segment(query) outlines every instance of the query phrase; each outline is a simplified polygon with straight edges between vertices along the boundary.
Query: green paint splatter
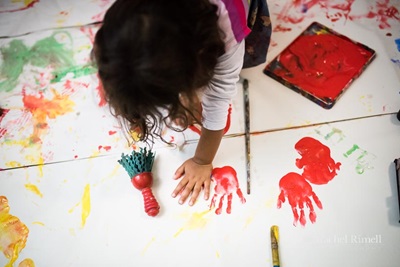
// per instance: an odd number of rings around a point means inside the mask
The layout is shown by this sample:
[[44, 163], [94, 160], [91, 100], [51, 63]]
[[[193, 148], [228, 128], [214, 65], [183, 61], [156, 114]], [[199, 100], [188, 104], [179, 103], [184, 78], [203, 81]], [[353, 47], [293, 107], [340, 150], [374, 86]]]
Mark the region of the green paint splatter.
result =
[[22, 41], [17, 39], [13, 40], [6, 46], [0, 48], [0, 53], [3, 60], [0, 69], [0, 92], [4, 91], [8, 92], [14, 89], [18, 83], [18, 79], [23, 71], [24, 66], [28, 64], [41, 68], [52, 67], [54, 78], [50, 81], [53, 83], [59, 81], [69, 73], [73, 73], [74, 77], [79, 77], [97, 72], [95, 68], [89, 65], [85, 65], [81, 66], [76, 64], [73, 58], [74, 52], [63, 43], [58, 42], [56, 38], [58, 34], [65, 34], [68, 38], [71, 45], [73, 41], [72, 37], [68, 32], [62, 31], [58, 32], [54, 32], [50, 37], [47, 37], [38, 41], [30, 48], [25, 45]]

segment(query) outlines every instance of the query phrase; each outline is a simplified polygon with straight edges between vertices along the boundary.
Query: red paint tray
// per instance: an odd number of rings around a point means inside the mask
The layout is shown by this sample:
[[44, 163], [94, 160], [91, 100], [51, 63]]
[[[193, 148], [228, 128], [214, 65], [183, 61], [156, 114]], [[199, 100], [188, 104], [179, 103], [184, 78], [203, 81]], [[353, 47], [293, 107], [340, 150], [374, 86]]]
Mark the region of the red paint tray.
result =
[[376, 55], [374, 50], [360, 43], [354, 41], [345, 36], [340, 34], [317, 22], [314, 22], [304, 31], [270, 63], [264, 68], [264, 73], [291, 89], [297, 92], [326, 109], [330, 109], [350, 85], [363, 71], [372, 61]]

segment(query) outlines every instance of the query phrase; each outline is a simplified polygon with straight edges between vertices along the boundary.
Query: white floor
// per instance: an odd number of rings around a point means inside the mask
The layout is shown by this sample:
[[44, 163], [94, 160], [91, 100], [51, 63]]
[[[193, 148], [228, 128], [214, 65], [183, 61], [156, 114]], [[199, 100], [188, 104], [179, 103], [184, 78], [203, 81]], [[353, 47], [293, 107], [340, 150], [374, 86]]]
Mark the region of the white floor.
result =
[[[132, 149], [127, 143], [120, 125], [111, 115], [107, 105], [103, 105], [97, 91], [98, 81], [87, 65], [96, 25], [81, 26], [99, 20], [112, 1], [42, 1], [3, 1], [0, 8], [0, 28], [0, 44], [2, 56], [0, 62], [0, 106], [7, 111], [0, 120], [0, 195], [2, 202], [0, 209], [0, 266], [28, 266], [29, 259], [38, 266], [272, 266], [270, 227], [277, 224], [280, 230], [279, 249], [282, 266], [397, 266], [400, 261], [400, 217], [393, 159], [400, 158], [400, 122], [395, 118], [400, 106], [400, 52], [395, 41], [400, 39], [399, 1], [286, 1], [268, 0], [274, 30], [267, 60], [268, 63], [314, 20], [376, 50], [377, 58], [349, 88], [332, 109], [326, 110], [263, 74], [266, 63], [254, 68], [243, 70], [241, 76], [249, 80], [251, 127], [251, 195], [246, 194], [245, 146], [242, 85], [238, 83], [238, 94], [232, 105], [232, 124], [213, 163], [216, 168], [231, 166], [237, 173], [238, 185], [225, 194], [214, 190], [216, 207], [210, 208], [211, 200], [200, 199], [195, 206], [180, 205], [170, 196], [177, 183], [171, 178], [177, 167], [194, 152], [198, 136], [192, 132], [178, 133], [166, 132], [165, 136], [177, 143], [178, 147], [168, 147], [159, 142], [155, 147], [156, 158], [153, 170], [154, 178], [153, 192], [161, 206], [160, 214], [154, 218], [145, 215], [141, 193], [131, 185], [127, 173], [117, 162], [122, 152], [129, 153]], [[288, 199], [277, 208], [281, 178], [290, 173], [302, 174], [295, 161], [301, 157], [295, 148], [296, 143], [304, 137], [312, 137], [331, 151], [327, 157], [342, 165], [332, 180], [323, 184], [306, 183], [312, 188], [294, 195], [300, 205], [294, 208], [300, 214], [302, 204], [306, 222], [296, 222]], [[14, 47], [19, 39], [27, 51], [23, 60], [21, 73], [5, 65], [7, 48]], [[72, 58], [67, 72], [62, 72], [59, 65], [66, 64], [62, 58], [45, 58], [46, 54], [58, 56], [71, 53]], [[311, 202], [317, 218], [313, 224], [309, 218]], [[61, 81], [51, 81], [54, 69], [63, 77]], [[232, 197], [231, 214], [227, 212], [229, 193]], [[34, 47], [53, 48], [41, 54]], [[247, 201], [243, 204], [237, 192], [238, 187]], [[52, 46], [54, 42], [64, 44], [61, 50]], [[16, 76], [16, 84], [3, 83]], [[216, 213], [220, 199], [222, 208], [220, 215]], [[323, 206], [318, 208], [313, 191]], [[318, 172], [329, 164], [321, 162]], [[41, 59], [49, 65], [43, 66], [38, 63]], [[28, 2], [34, 6], [22, 10]], [[366, 18], [368, 12], [378, 16]]]

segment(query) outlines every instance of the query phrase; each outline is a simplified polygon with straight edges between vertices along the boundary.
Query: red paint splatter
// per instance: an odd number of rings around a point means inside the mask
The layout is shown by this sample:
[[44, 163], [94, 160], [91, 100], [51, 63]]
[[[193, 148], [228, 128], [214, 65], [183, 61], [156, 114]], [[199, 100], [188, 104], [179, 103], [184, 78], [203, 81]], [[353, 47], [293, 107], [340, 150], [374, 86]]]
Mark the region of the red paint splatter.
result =
[[[0, 107], [0, 113], [1, 111], [0, 118], [0, 126], [2, 122], [2, 121], [6, 115], [9, 111], [9, 109], [1, 109]], [[7, 133], [7, 129], [2, 127], [0, 127], [0, 138], [1, 138]]]
[[329, 148], [318, 141], [310, 137], [304, 137], [296, 143], [295, 148], [301, 156], [301, 158], [296, 160], [296, 166], [301, 169], [303, 169], [303, 173], [302, 176], [310, 182], [317, 185], [326, 184], [330, 181], [337, 175], [336, 170], [339, 170], [341, 164], [340, 162], [336, 163], [331, 157]]
[[233, 192], [236, 192], [242, 204], [246, 202], [246, 201], [239, 186], [237, 175], [236, 171], [230, 166], [225, 166], [221, 168], [214, 168], [212, 172], [212, 179], [216, 184], [214, 188], [215, 193], [211, 200], [210, 209], [214, 207], [218, 196], [220, 197], [218, 207], [215, 212], [218, 216], [222, 212], [223, 202], [226, 195], [227, 197], [227, 206], [226, 211], [229, 215], [231, 213]]
[[364, 49], [349, 40], [330, 34], [322, 34], [318, 35], [302, 35], [298, 38], [286, 49], [279, 55], [279, 60], [282, 67], [274, 70], [275, 74], [281, 77], [285, 80], [303, 89], [315, 97], [332, 101], [336, 99], [353, 78], [357, 76], [361, 71], [363, 67], [372, 57], [372, 52]]
[[100, 79], [99, 75], [97, 73], [97, 75], [99, 82], [97, 87], [96, 88], [96, 89], [98, 93], [99, 99], [99, 104], [98, 102], [99, 107], [102, 107], [106, 105], [107, 103], [105, 96], [105, 94], [103, 86]]
[[105, 146], [99, 145], [98, 148], [99, 151], [103, 149], [104, 150], [108, 152], [110, 151], [112, 147], [110, 146]]
[[375, 7], [371, 6], [369, 11], [367, 14], [350, 16], [350, 20], [354, 20], [362, 18], [374, 19], [379, 23], [378, 26], [381, 29], [386, 29], [391, 28], [391, 22], [394, 21], [394, 25], [398, 25], [398, 22], [400, 22], [400, 15], [398, 10], [395, 6], [391, 5], [390, 6], [389, 0], [380, 0], [382, 1], [377, 1]]
[[77, 159], [78, 157], [78, 155], [75, 155], [74, 158]]
[[318, 208], [322, 209], [322, 204], [317, 196], [313, 191], [311, 185], [299, 174], [291, 172], [282, 177], [279, 183], [280, 191], [281, 189], [278, 199], [277, 207], [281, 208], [282, 203], [284, 203], [287, 197], [289, 203], [292, 208], [294, 219], [293, 225], [294, 223], [295, 227], [299, 221], [302, 226], [305, 226], [306, 222], [305, 214], [304, 210], [304, 206], [308, 207], [309, 211], [309, 218], [312, 223], [315, 223], [317, 217], [312, 203], [311, 199], [313, 199]]
[[111, 131], [111, 129], [108, 133], [110, 136], [115, 134], [118, 132], [116, 131]]
[[0, 13], [4, 13], [8, 12], [9, 13], [14, 12], [21, 11], [34, 7], [35, 4], [39, 2], [39, 0], [31, 0], [26, 3], [24, 3], [24, 6], [19, 8], [6, 10], [0, 10]]
[[281, 25], [276, 25], [278, 26], [274, 27], [273, 32], [288, 32], [292, 30], [290, 27], [285, 27]]

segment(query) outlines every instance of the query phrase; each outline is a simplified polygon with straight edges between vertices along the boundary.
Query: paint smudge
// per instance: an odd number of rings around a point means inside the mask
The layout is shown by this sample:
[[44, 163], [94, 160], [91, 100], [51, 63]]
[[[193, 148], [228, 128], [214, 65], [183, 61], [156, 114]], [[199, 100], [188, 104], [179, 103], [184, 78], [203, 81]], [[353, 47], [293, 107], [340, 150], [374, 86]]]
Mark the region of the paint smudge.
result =
[[102, 83], [98, 74], [97, 73], [97, 77], [99, 81], [98, 86], [97, 85], [96, 90], [98, 94], [99, 99], [98, 106], [101, 107], [105, 106], [107, 103], [104, 89]]
[[379, 0], [375, 2], [375, 6], [369, 6], [369, 10], [366, 14], [360, 15], [356, 15], [350, 16], [351, 21], [356, 19], [365, 18], [377, 21], [379, 29], [388, 29], [392, 27], [392, 24], [397, 26], [400, 21], [400, 14], [398, 10], [395, 6], [391, 4], [389, 0]]
[[152, 237], [152, 238], [144, 248], [141, 253], [142, 256], [145, 255], [145, 254], [151, 245], [156, 241], [155, 237]]
[[86, 223], [86, 221], [89, 215], [91, 210], [90, 191], [90, 186], [88, 183], [85, 187], [84, 192], [81, 203], [82, 203], [82, 216], [81, 214], [82, 221], [81, 226], [84, 227]]
[[30, 48], [25, 45], [22, 40], [14, 39], [8, 45], [0, 48], [0, 53], [3, 59], [3, 61], [0, 67], [0, 76], [3, 80], [0, 84], [0, 91], [4, 91], [8, 92], [14, 89], [18, 83], [18, 80], [23, 71], [25, 65], [31, 64], [30, 65], [42, 68], [47, 68], [49, 67], [55, 71], [74, 66], [73, 51], [67, 48], [67, 44], [58, 42], [59, 37], [64, 37], [72, 43], [72, 36], [67, 32], [55, 32], [50, 36], [38, 41]]
[[18, 267], [35, 267], [34, 261], [32, 259], [26, 258], [28, 259], [25, 259], [19, 263]]
[[[312, 0], [306, 1], [302, 0], [300, 1], [296, 1], [287, 1], [282, 7], [281, 11], [277, 15], [277, 21], [280, 22], [294, 24], [298, 24], [302, 22], [307, 18], [313, 18], [316, 14], [320, 13], [324, 13], [326, 17], [333, 22], [337, 21], [342, 18], [348, 19], [351, 8], [354, 0], [346, 0], [344, 3], [343, 1], [339, 4], [333, 1], [329, 0]], [[282, 31], [282, 29], [288, 29], [279, 23], [278, 22], [273, 31]], [[281, 4], [279, 0], [279, 2], [275, 1], [277, 5]]]
[[[376, 159], [375, 155], [363, 149], [359, 146], [355, 144], [350, 141], [345, 141], [346, 142], [342, 145], [349, 148], [343, 153], [344, 157], [348, 159], [352, 159], [356, 165], [355, 169], [358, 174], [362, 174], [369, 169], [373, 169], [372, 162]], [[335, 145], [340, 142], [344, 141], [345, 137], [341, 130], [333, 127], [333, 128], [327, 125], [323, 125], [319, 127], [314, 131], [319, 135], [323, 136], [325, 140], [331, 142], [331, 144]]]
[[400, 60], [398, 59], [391, 59], [392, 62], [400, 68]]
[[237, 192], [236, 193], [243, 205], [246, 201], [239, 186], [239, 184], [236, 171], [230, 166], [225, 166], [220, 168], [214, 168], [212, 172], [212, 179], [216, 184], [214, 188], [215, 192], [211, 200], [210, 209], [214, 208], [218, 197], [219, 197], [219, 203], [217, 208], [214, 212], [218, 215], [222, 213], [223, 203], [226, 196], [227, 202], [226, 213], [231, 214], [233, 193]]
[[43, 195], [37, 186], [33, 184], [25, 184], [25, 188], [28, 190], [41, 198], [43, 197]]
[[279, 196], [277, 205], [278, 209], [281, 208], [282, 203], [284, 203], [287, 197], [289, 203], [292, 208], [294, 219], [293, 225], [294, 223], [295, 227], [299, 221], [302, 226], [305, 226], [306, 222], [304, 207], [305, 206], [309, 208], [309, 218], [312, 223], [316, 222], [316, 216], [311, 199], [313, 199], [318, 208], [322, 210], [322, 204], [317, 196], [312, 189], [311, 185], [300, 175], [296, 173], [292, 172], [282, 177], [279, 183], [279, 185], [281, 192]]
[[353, 7], [355, 0], [336, 1], [328, 0], [310, 0], [280, 1], [276, 0], [272, 2], [277, 6], [281, 8], [277, 15], [277, 21], [273, 30], [275, 32], [281, 32], [290, 31], [292, 27], [282, 25], [282, 23], [291, 25], [298, 24], [308, 19], [313, 19], [320, 14], [324, 14], [327, 19], [334, 23], [341, 20], [347, 21], [348, 20], [355, 21], [364, 19], [368, 19], [372, 24], [377, 23], [378, 29], [387, 29], [399, 23], [400, 17], [398, 9], [388, 0], [370, 1], [374, 4], [369, 5], [364, 13], [360, 14], [354, 14], [358, 9]]
[[112, 147], [110, 146], [105, 146], [99, 145], [98, 148], [99, 151], [104, 150], [108, 152], [110, 151]]
[[339, 170], [341, 163], [334, 161], [331, 157], [329, 148], [318, 141], [310, 137], [304, 137], [295, 144], [295, 148], [302, 157], [300, 159], [296, 159], [296, 165], [298, 168], [303, 169], [303, 174], [301, 175], [297, 173], [291, 172], [282, 177], [279, 182], [280, 192], [278, 198], [277, 207], [279, 210], [287, 198], [289, 203], [292, 208], [294, 219], [293, 225], [296, 226], [299, 221], [302, 226], [305, 226], [306, 222], [304, 207], [306, 206], [309, 210], [309, 218], [311, 223], [315, 223], [317, 218], [311, 199], [313, 200], [319, 209], [322, 209], [322, 204], [309, 183], [318, 184], [316, 185], [326, 184], [334, 178], [337, 174], [336, 170]]
[[[9, 213], [10, 208], [8, 203], [8, 199], [4, 196], [0, 196], [0, 249], [9, 261], [4, 267], [12, 267], [19, 256], [19, 253], [25, 248], [29, 232], [29, 230], [25, 224], [20, 221], [20, 219], [14, 216]], [[26, 258], [25, 263], [33, 262], [32, 260]], [[21, 265], [24, 266], [35, 266], [34, 265]]]
[[12, 7], [2, 6], [5, 5], [4, 3], [0, 4], [0, 13], [11, 12], [9, 13], [14, 12], [21, 11], [34, 7], [35, 4], [39, 2], [39, 0], [12, 0], [11, 3], [14, 6]]
[[23, 90], [23, 99], [24, 106], [32, 115], [34, 123], [34, 129], [31, 135], [30, 139], [30, 143], [40, 143], [42, 134], [48, 130], [48, 126], [47, 119], [56, 119], [57, 117], [73, 111], [74, 103], [72, 100], [70, 100], [68, 95], [59, 95], [54, 89], [50, 91], [54, 94], [52, 99], [45, 99], [45, 98], [42, 92], [40, 92], [36, 95], [27, 95]]
[[358, 145], [354, 144], [353, 146], [344, 153], [344, 157], [354, 159], [356, 165], [355, 169], [358, 174], [362, 174], [368, 169], [373, 169], [373, 167], [371, 163], [376, 157], [376, 156], [359, 147]]
[[396, 46], [398, 51], [400, 52], [400, 39], [396, 39], [395, 42]]
[[91, 208], [90, 186], [90, 185], [91, 184], [87, 184], [84, 189], [84, 191], [80, 202], [77, 203], [74, 207], [69, 210], [69, 213], [72, 213], [76, 207], [81, 206], [81, 226], [82, 228], [85, 226], [87, 219], [90, 214]]
[[174, 235], [175, 238], [181, 234], [184, 230], [189, 230], [200, 229], [204, 228], [208, 221], [205, 217], [209, 212], [209, 210], [207, 210], [203, 212], [194, 212], [190, 217], [186, 224], [177, 231]]
[[301, 156], [301, 158], [296, 160], [296, 166], [303, 170], [302, 176], [311, 183], [320, 185], [322, 184], [326, 184], [330, 181], [337, 175], [336, 171], [340, 169], [341, 164], [340, 162], [336, 163], [331, 157], [329, 148], [318, 141], [310, 137], [304, 137], [295, 144], [295, 148]]
[[326, 125], [322, 125], [315, 130], [316, 133], [324, 138], [324, 140], [328, 141], [333, 144], [336, 144], [343, 141], [345, 139], [345, 135], [344, 134], [340, 129]]

